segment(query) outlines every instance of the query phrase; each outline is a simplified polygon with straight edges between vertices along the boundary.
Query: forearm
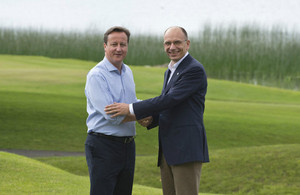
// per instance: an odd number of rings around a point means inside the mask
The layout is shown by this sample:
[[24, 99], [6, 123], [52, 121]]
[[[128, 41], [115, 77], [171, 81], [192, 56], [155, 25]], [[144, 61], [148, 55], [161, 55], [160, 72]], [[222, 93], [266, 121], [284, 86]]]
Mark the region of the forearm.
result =
[[126, 115], [122, 122], [122, 123], [129, 122], [137, 120], [136, 119], [135, 115], [128, 114], [130, 115]]

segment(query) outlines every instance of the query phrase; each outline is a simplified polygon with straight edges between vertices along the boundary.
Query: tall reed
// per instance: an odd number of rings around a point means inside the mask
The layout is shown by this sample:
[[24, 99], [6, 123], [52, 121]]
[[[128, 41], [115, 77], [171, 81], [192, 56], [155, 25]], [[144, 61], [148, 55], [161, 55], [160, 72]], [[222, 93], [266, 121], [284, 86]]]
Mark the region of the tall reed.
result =
[[275, 86], [290, 88], [299, 89], [300, 83], [300, 35], [295, 33], [290, 33], [279, 28], [274, 28], [270, 30], [263, 30], [254, 26], [246, 26], [239, 28], [232, 26], [226, 29], [222, 28], [217, 28], [213, 29], [209, 26], [205, 26], [203, 30], [197, 37], [193, 37], [190, 52], [204, 64], [209, 76], [214, 78], [225, 79], [264, 85]]
[[[212, 27], [206, 24], [198, 35], [190, 35], [191, 43], [189, 52], [203, 64], [209, 77], [213, 78], [230, 80], [299, 90], [300, 84], [300, 34], [295, 32], [290, 32], [283, 30], [283, 28], [275, 27], [269, 30], [253, 25], [247, 25], [240, 27], [233, 26], [227, 27]], [[104, 57], [103, 44], [103, 32], [94, 30], [82, 33], [78, 32], [54, 32], [30, 29], [16, 29], [0, 28], [0, 54], [33, 55], [37, 55], [46, 56], [54, 58], [73, 58], [92, 61], [99, 61]], [[169, 60], [163, 50], [163, 36], [145, 35], [133, 35], [130, 41], [128, 54], [125, 60], [126, 63], [132, 65], [158, 65], [167, 64]]]
[[40, 30], [28, 29], [6, 29], [0, 28], [0, 53], [3, 54], [30, 55], [37, 55], [50, 57], [55, 58], [71, 58], [96, 61], [100, 60], [104, 53], [103, 48], [100, 43], [101, 43], [103, 36], [101, 38], [102, 33], [90, 32], [86, 31], [85, 33], [69, 32], [53, 32]]

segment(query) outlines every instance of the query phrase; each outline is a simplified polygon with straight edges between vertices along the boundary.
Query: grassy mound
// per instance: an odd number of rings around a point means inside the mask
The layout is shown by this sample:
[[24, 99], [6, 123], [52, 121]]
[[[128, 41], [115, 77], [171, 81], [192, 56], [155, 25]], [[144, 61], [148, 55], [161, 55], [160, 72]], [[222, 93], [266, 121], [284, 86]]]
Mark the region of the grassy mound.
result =
[[[300, 190], [299, 185], [299, 166], [300, 154], [299, 155], [300, 146], [298, 143], [293, 145], [280, 145], [253, 147], [245, 147], [229, 149], [210, 150], [210, 158], [211, 162], [204, 165], [202, 171], [200, 190], [201, 192], [220, 193], [231, 194], [229, 193], [246, 194], [296, 194]], [[159, 170], [156, 166], [157, 156], [137, 156], [136, 163], [135, 178], [134, 183], [145, 186], [149, 186], [159, 188], [161, 187]], [[40, 161], [78, 175], [88, 175], [85, 159], [84, 157], [48, 157], [46, 158], [38, 158]]]
[[[74, 151], [84, 151], [83, 147], [86, 136], [86, 128], [85, 121], [87, 116], [86, 109], [86, 102], [84, 94], [85, 77], [90, 68], [97, 63], [93, 62], [65, 59], [52, 59], [43, 57], [23, 56], [12, 56], [0, 55], [0, 105], [1, 109], [0, 116], [0, 131], [2, 135], [0, 139], [0, 148], [5, 148]], [[253, 146], [266, 145], [300, 143], [300, 122], [297, 118], [300, 112], [300, 92], [251, 85], [232, 82], [208, 79], [209, 84], [204, 118], [208, 137], [209, 149], [217, 149], [227, 147]], [[144, 67], [132, 67], [135, 79], [138, 98], [143, 99], [153, 97], [160, 94], [163, 77], [164, 68], [154, 67], [150, 68]], [[137, 124], [137, 154], [146, 155], [155, 155], [157, 151], [157, 130], [147, 131]]]
[[[60, 169], [44, 163], [40, 162], [36, 160], [17, 155], [11, 154], [4, 152], [0, 152], [0, 173], [1, 171], [0, 189], [1, 195], [39, 194], [48, 195], [46, 194], [76, 195], [89, 194], [89, 180], [88, 176], [80, 176], [72, 174]], [[133, 189], [133, 194], [138, 195], [161, 195], [162, 193], [161, 189], [134, 184]]]
[[89, 182], [88, 177], [78, 176], [48, 165], [42, 163], [38, 161], [24, 157], [3, 152], [0, 152], [0, 170], [1, 174], [0, 187], [1, 194], [68, 194], [88, 194], [89, 190]]
[[[204, 118], [207, 133], [211, 162], [204, 165], [200, 191], [214, 193], [261, 194], [295, 194], [300, 190], [298, 185], [299, 165], [300, 122], [299, 118], [300, 108], [300, 92], [296, 91], [277, 89], [219, 80], [209, 79]], [[86, 102], [84, 94], [85, 77], [90, 68], [94, 66], [97, 62], [91, 62], [67, 59], [53, 59], [42, 57], [0, 55], [0, 148], [69, 151], [83, 151], [86, 134]], [[55, 169], [44, 164], [40, 166], [34, 164], [39, 162], [21, 157], [12, 156], [13, 161], [6, 158], [0, 158], [1, 177], [3, 169], [5, 178], [1, 182], [0, 190], [5, 189], [8, 194], [11, 190], [23, 188], [27, 190], [44, 190], [43, 194], [55, 189], [55, 193], [77, 193], [72, 188], [78, 186], [75, 181], [69, 180], [71, 185], [56, 183], [57, 177], [75, 177], [71, 174], [78, 175], [79, 184], [84, 184], [83, 190], [88, 190], [88, 181], [86, 163], [84, 157], [39, 158], [39, 160], [59, 168]], [[137, 124], [137, 161], [135, 179], [136, 189], [144, 186], [160, 188], [160, 180], [159, 171], [156, 165], [156, 155], [158, 150], [157, 135], [157, 129], [148, 131]], [[160, 94], [165, 68], [157, 67], [138, 67], [132, 66], [138, 98], [143, 99], [154, 97]], [[16, 159], [22, 159], [30, 165], [39, 167], [22, 168]], [[39, 177], [50, 174], [46, 178]], [[9, 154], [1, 153], [2, 157]], [[66, 174], [62, 169], [71, 173]], [[71, 186], [64, 189], [64, 185]]]

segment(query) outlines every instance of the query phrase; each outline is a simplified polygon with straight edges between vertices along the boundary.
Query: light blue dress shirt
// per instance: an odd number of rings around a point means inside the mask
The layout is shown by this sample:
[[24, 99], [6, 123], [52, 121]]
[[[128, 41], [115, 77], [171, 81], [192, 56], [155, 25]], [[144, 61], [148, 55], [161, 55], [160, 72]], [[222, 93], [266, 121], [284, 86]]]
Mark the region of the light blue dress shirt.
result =
[[88, 129], [88, 132], [92, 131], [108, 135], [119, 136], [133, 136], [136, 134], [135, 127], [135, 121], [131, 122], [121, 123], [125, 116], [120, 116], [112, 118], [104, 112], [104, 107], [115, 102], [118, 103], [125, 103], [129, 104], [137, 101], [135, 90], [135, 85], [132, 72], [130, 68], [126, 65], [122, 63], [121, 75], [117, 68], [108, 61], [105, 56], [104, 59], [91, 69], [87, 75], [85, 90], [85, 94], [87, 99], [87, 107], [88, 117], [86, 121]]

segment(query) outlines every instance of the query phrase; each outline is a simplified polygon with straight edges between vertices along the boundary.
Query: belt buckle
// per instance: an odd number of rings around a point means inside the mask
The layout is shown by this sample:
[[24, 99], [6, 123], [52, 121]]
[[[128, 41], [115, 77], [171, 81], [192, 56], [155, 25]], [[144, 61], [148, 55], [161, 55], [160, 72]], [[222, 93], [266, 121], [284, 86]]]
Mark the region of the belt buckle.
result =
[[132, 137], [128, 137], [130, 138], [125, 138], [124, 143], [129, 143], [135, 138]]

